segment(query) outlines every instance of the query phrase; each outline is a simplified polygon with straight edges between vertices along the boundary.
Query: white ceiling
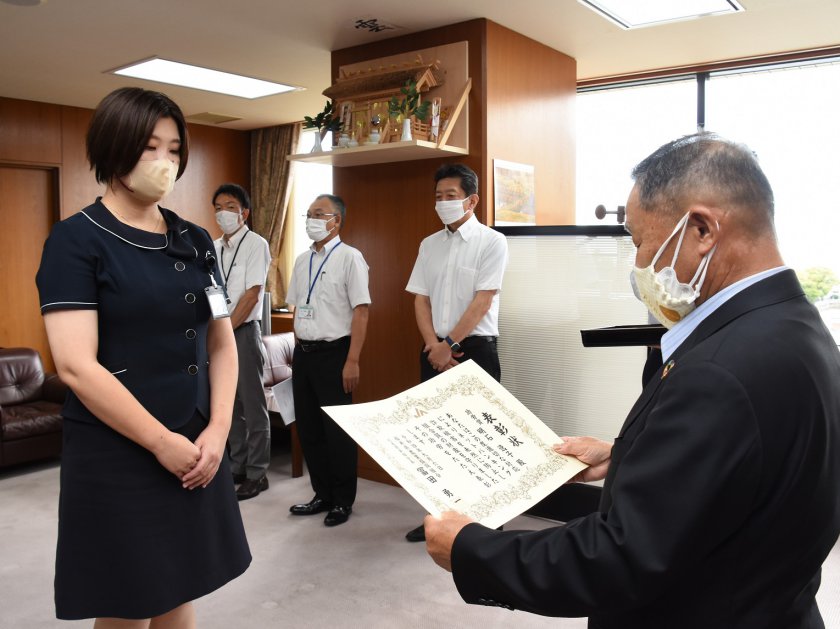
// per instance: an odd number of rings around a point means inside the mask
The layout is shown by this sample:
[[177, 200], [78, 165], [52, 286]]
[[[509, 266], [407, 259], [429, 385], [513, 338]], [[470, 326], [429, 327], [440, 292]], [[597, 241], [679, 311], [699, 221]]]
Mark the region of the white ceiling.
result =
[[[746, 12], [627, 31], [621, 29], [573, 0], [429, 0], [419, 2], [352, 0], [44, 0], [37, 6], [16, 6], [28, 0], [0, 0], [0, 96], [91, 108], [108, 92], [123, 85], [137, 85], [162, 90], [178, 102], [187, 116], [209, 111], [242, 119], [220, 125], [227, 128], [250, 129], [295, 121], [321, 110], [325, 99], [320, 93], [331, 84], [329, 51], [481, 17], [487, 18], [576, 58], [580, 79], [790, 51], [840, 45], [840, 0], [740, 0]], [[251, 100], [119, 77], [105, 72], [152, 55], [302, 87], [301, 91]], [[356, 19], [373, 18], [402, 28], [374, 33], [354, 29]]]

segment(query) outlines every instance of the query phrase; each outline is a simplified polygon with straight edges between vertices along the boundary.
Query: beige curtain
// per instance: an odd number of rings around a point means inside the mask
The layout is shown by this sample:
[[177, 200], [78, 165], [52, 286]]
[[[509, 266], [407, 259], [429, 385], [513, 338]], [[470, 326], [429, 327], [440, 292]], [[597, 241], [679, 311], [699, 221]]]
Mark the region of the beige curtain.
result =
[[287, 232], [286, 226], [291, 200], [294, 163], [285, 158], [297, 152], [302, 126], [302, 122], [285, 125], [255, 130], [251, 134], [251, 184], [253, 215], [252, 224], [254, 230], [268, 241], [272, 260], [269, 269], [266, 288], [271, 294], [272, 309], [283, 306], [285, 302], [290, 271], [285, 256], [281, 255]]

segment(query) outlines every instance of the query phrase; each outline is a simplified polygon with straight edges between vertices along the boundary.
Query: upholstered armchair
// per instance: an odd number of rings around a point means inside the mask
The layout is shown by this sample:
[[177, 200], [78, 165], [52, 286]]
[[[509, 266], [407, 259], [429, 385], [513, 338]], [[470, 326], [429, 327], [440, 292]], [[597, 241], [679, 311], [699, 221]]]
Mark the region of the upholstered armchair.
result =
[[45, 373], [39, 352], [28, 348], [0, 348], [0, 467], [61, 455], [62, 425], [61, 408], [68, 389], [56, 374]]
[[294, 349], [294, 334], [290, 332], [263, 336], [263, 343], [266, 350], [266, 360], [264, 368], [264, 378], [263, 382], [272, 428], [287, 428], [290, 432], [290, 436], [292, 460], [292, 477], [299, 477], [303, 475], [303, 456], [297, 431], [296, 422], [286, 426], [279, 413], [279, 408], [273, 394], [271, 387], [292, 377], [292, 361]]

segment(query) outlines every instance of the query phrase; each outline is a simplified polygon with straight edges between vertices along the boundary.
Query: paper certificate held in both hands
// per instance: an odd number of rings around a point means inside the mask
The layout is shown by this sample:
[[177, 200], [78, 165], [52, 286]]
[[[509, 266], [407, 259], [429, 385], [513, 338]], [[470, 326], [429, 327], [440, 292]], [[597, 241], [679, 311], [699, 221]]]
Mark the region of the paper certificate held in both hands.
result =
[[458, 511], [491, 528], [500, 526], [522, 513], [588, 466], [575, 458], [555, 453], [551, 447], [562, 440], [488, 374], [472, 361], [466, 361], [428, 381], [387, 399], [375, 402], [323, 408], [368, 454], [433, 516], [451, 510]]

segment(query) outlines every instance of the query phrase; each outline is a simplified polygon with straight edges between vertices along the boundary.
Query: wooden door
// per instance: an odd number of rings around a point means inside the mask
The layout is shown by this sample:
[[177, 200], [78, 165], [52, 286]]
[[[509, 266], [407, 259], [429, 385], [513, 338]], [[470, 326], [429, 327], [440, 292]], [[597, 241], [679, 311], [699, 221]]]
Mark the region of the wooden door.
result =
[[54, 364], [50, 352], [40, 311], [35, 275], [39, 266], [43, 244], [58, 214], [56, 206], [57, 194], [57, 169], [0, 164], [0, 264], [0, 347], [30, 347], [40, 352], [46, 371], [54, 371]]

